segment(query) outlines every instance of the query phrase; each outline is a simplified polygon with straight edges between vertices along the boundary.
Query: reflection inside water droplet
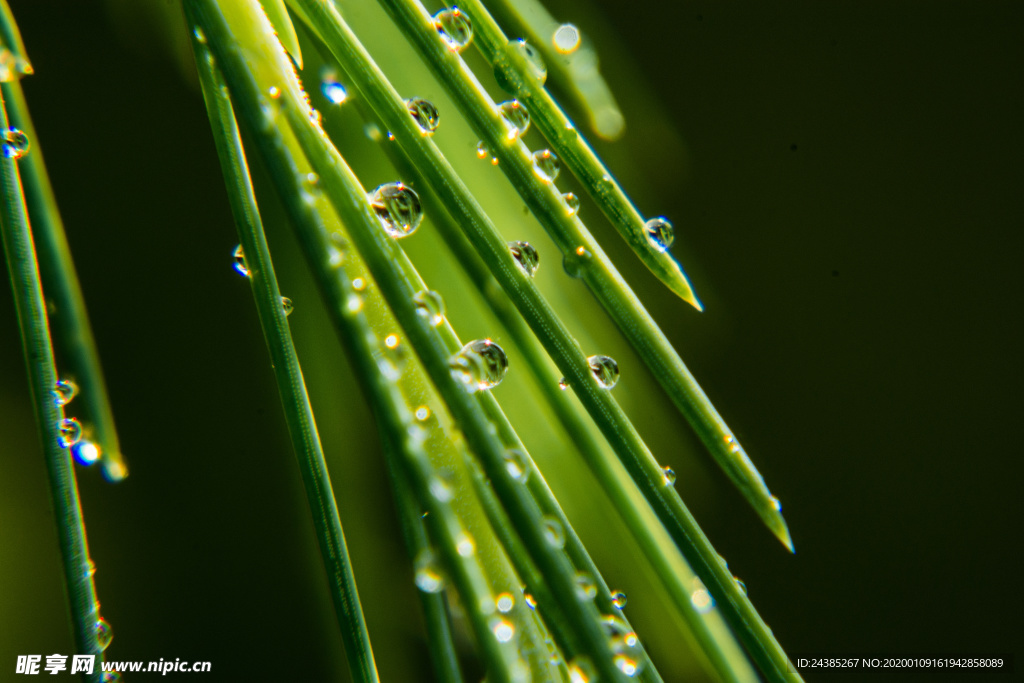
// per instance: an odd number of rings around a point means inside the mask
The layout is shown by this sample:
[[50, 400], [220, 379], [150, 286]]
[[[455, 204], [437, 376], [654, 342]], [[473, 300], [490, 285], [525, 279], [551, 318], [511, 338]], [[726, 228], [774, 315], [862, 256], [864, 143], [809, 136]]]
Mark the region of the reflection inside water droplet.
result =
[[528, 110], [517, 100], [503, 102], [499, 107], [499, 111], [507, 123], [509, 131], [507, 136], [509, 140], [513, 140], [526, 134], [530, 125], [530, 116]]
[[441, 10], [433, 16], [434, 22], [440, 36], [452, 51], [460, 52], [468, 46], [473, 36], [473, 30], [469, 17], [457, 8]]
[[520, 269], [529, 277], [533, 277], [539, 266], [539, 255], [535, 248], [527, 242], [521, 241], [508, 242], [508, 246], [512, 255]]
[[77, 384], [73, 381], [69, 379], [59, 380], [55, 383], [53, 393], [55, 404], [59, 407], [63, 407], [72, 401], [77, 395], [79, 390]]
[[622, 610], [626, 606], [627, 602], [627, 597], [625, 593], [620, 591], [617, 591], [611, 594], [612, 603], [617, 609]]
[[508, 369], [507, 357], [501, 347], [489, 339], [482, 339], [469, 342], [449, 362], [453, 377], [471, 391], [491, 389], [502, 381]]
[[233, 253], [233, 267], [239, 274], [245, 277], [249, 277], [250, 273], [246, 261], [242, 245], [238, 244]]
[[644, 228], [648, 241], [654, 249], [660, 252], [666, 251], [672, 244], [674, 240], [674, 229], [671, 223], [663, 217], [649, 219], [645, 224]]
[[412, 234], [419, 226], [423, 216], [419, 198], [415, 192], [400, 182], [396, 182], [379, 186], [368, 198], [370, 203], [387, 234], [396, 239], [404, 238]]
[[294, 305], [291, 299], [287, 297], [281, 296], [281, 302], [282, 308], [286, 317], [290, 316], [294, 309]]
[[528, 456], [525, 452], [519, 449], [514, 448], [506, 450], [504, 457], [506, 470], [513, 479], [521, 483], [525, 482], [528, 478], [530, 472]]
[[405, 100], [405, 104], [410, 114], [420, 129], [425, 134], [431, 134], [438, 128], [439, 122], [439, 114], [434, 104], [427, 100], [420, 98], [413, 98]]
[[662, 468], [662, 477], [664, 485], [670, 486], [674, 484], [676, 480], [676, 475], [673, 469], [667, 465]]
[[542, 527], [543, 535], [548, 544], [554, 548], [559, 549], [563, 549], [565, 542], [565, 535], [563, 526], [557, 518], [551, 515], [545, 515], [542, 521]]
[[60, 421], [58, 425], [59, 433], [59, 445], [63, 448], [70, 448], [81, 439], [82, 431], [81, 425], [77, 419], [73, 418], [65, 418]]
[[608, 356], [600, 355], [595, 355], [587, 358], [592, 375], [601, 387], [605, 389], [611, 389], [616, 385], [620, 375], [618, 366], [616, 361]]
[[2, 147], [3, 155], [7, 158], [18, 160], [28, 154], [30, 150], [30, 142], [28, 137], [24, 132], [19, 129], [11, 127], [7, 130], [4, 136]]
[[444, 320], [445, 311], [443, 299], [439, 293], [431, 290], [421, 290], [414, 295], [414, 302], [416, 306], [417, 313], [426, 319], [430, 325], [435, 327], [441, 324]]
[[578, 213], [581, 203], [579, 198], [573, 192], [568, 192], [562, 195], [563, 201], [565, 202], [567, 209], [567, 215], [572, 216]]
[[560, 170], [560, 163], [558, 159], [551, 150], [545, 149], [533, 153], [532, 158], [533, 169], [536, 176], [546, 183], [551, 183], [555, 181], [559, 174]]

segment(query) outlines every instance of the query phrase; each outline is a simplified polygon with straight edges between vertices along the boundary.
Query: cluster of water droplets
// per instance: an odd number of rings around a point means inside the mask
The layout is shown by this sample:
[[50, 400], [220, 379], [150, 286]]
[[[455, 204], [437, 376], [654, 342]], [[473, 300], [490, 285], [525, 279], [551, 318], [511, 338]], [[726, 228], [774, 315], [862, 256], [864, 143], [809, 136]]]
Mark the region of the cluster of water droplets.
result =
[[101, 451], [98, 445], [87, 439], [83, 438], [83, 426], [77, 418], [64, 416], [64, 408], [79, 394], [79, 387], [72, 379], [58, 379], [51, 391], [54, 402], [61, 414], [57, 424], [58, 434], [58, 444], [61, 448], [70, 449], [72, 455], [76, 461], [85, 466], [90, 466], [100, 459]]
[[28, 154], [30, 150], [30, 142], [28, 137], [22, 130], [12, 127], [4, 131], [2, 143], [0, 145], [4, 157], [15, 160], [20, 159]]
[[404, 101], [407, 109], [421, 131], [426, 135], [430, 135], [434, 133], [439, 125], [439, 114], [437, 109], [434, 104], [427, 100], [422, 98], [411, 98]]
[[508, 369], [507, 356], [501, 347], [490, 339], [481, 339], [469, 342], [455, 355], [448, 361], [452, 376], [471, 392], [491, 389], [502, 381]]
[[468, 16], [457, 8], [457, 7], [441, 10], [432, 17], [439, 35], [444, 42], [453, 52], [460, 53], [472, 42], [473, 33], [472, 24]]
[[395, 182], [379, 186], [368, 197], [369, 202], [386, 233], [396, 239], [404, 238], [414, 233], [421, 223], [423, 215], [419, 197], [413, 190], [400, 182]]
[[607, 615], [601, 619], [609, 638], [609, 644], [613, 657], [613, 662], [620, 671], [628, 677], [634, 677], [642, 671], [644, 663], [642, 653], [642, 648], [638, 636], [622, 618], [612, 615]]
[[489, 159], [492, 165], [498, 165], [499, 161], [497, 157], [483, 141], [477, 143], [476, 152], [478, 159]]

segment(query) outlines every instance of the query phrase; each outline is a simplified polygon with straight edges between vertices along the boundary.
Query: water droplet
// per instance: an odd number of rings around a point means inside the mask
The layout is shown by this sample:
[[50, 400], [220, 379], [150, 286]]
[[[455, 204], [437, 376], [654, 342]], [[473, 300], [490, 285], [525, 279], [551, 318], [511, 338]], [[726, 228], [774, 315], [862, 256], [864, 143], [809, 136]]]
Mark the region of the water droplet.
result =
[[624, 609], [627, 604], [627, 597], [625, 593], [620, 591], [618, 591], [611, 594], [612, 603], [616, 608], [620, 610]]
[[95, 624], [96, 628], [96, 636], [101, 650], [106, 650], [109, 646], [113, 638], [113, 630], [109, 623], [100, 616]]
[[434, 104], [427, 100], [420, 98], [410, 98], [405, 101], [406, 108], [422, 132], [427, 135], [431, 135], [438, 128], [439, 122], [439, 114], [437, 109]]
[[589, 658], [585, 656], [580, 656], [574, 658], [570, 663], [568, 670], [570, 683], [595, 683], [597, 680], [597, 674]]
[[434, 15], [434, 23], [441, 37], [451, 50], [458, 53], [465, 49], [471, 41], [473, 36], [472, 24], [468, 16], [461, 12], [456, 6], [452, 8], [443, 10]]
[[696, 611], [701, 614], [707, 614], [714, 606], [714, 600], [703, 583], [699, 578], [695, 578], [692, 583], [693, 589], [690, 598], [691, 603]]
[[649, 242], [657, 251], [662, 252], [666, 251], [672, 244], [674, 240], [674, 229], [671, 223], [663, 217], [651, 218], [646, 222], [644, 227], [647, 238]]
[[509, 44], [512, 51], [522, 57], [525, 62], [527, 70], [527, 75], [531, 76], [535, 79], [542, 85], [546, 82], [547, 74], [547, 69], [543, 59], [539, 51], [527, 42], [523, 40], [513, 41]]
[[355, 314], [361, 311], [363, 306], [363, 298], [357, 295], [352, 295], [347, 298], [345, 305], [346, 311], [350, 314]]
[[433, 551], [429, 548], [425, 548], [418, 553], [414, 561], [415, 583], [420, 590], [427, 593], [439, 593], [444, 587], [445, 583]]
[[509, 140], [513, 140], [526, 134], [530, 126], [530, 115], [526, 108], [517, 100], [510, 100], [499, 105], [499, 110], [508, 125], [509, 130], [507, 136]]
[[595, 355], [588, 358], [589, 366], [592, 374], [600, 386], [605, 389], [612, 389], [616, 384], [620, 375], [618, 366], [616, 361], [608, 356], [600, 355]]
[[281, 93], [280, 89], [276, 86], [270, 86], [268, 90], [268, 95], [273, 99], [277, 99], [280, 97]]
[[282, 296], [281, 299], [282, 308], [286, 317], [291, 315], [294, 309], [294, 305], [291, 299], [287, 297]]
[[524, 591], [524, 601], [531, 610], [535, 610], [537, 605], [535, 598], [531, 594]]
[[451, 501], [453, 497], [453, 493], [451, 488], [445, 480], [440, 476], [434, 476], [429, 479], [428, 487], [431, 494], [438, 502], [447, 503]]
[[30, 142], [28, 137], [24, 132], [19, 129], [13, 127], [8, 129], [4, 135], [2, 146], [2, 152], [5, 157], [17, 160], [27, 155], [30, 149]]
[[71, 380], [58, 380], [55, 384], [53, 392], [55, 403], [58, 407], [64, 406], [71, 402], [78, 393], [79, 390], [77, 384]]
[[397, 334], [390, 334], [385, 337], [383, 341], [382, 356], [378, 362], [378, 366], [383, 375], [388, 379], [392, 381], [397, 381], [401, 376], [405, 368], [408, 357], [406, 348]]
[[547, 183], [553, 183], [558, 176], [560, 169], [560, 163], [556, 156], [549, 149], [533, 152], [532, 159], [534, 174], [543, 181]]
[[333, 74], [326, 74], [321, 81], [321, 91], [324, 97], [332, 104], [339, 105], [345, 102], [348, 98], [348, 94], [346, 89], [336, 78]]
[[575, 576], [576, 588], [577, 595], [580, 599], [587, 600], [593, 600], [597, 594], [597, 588], [594, 579], [589, 573], [582, 571], [578, 571]]
[[99, 446], [91, 441], [83, 439], [80, 440], [71, 447], [72, 454], [76, 461], [85, 466], [91, 466], [99, 460], [101, 453]]
[[533, 277], [539, 266], [539, 255], [535, 248], [527, 242], [521, 241], [515, 241], [507, 243], [513, 257], [522, 271], [529, 277]]
[[500, 383], [506, 374], [508, 367], [507, 357], [501, 347], [489, 339], [469, 341], [451, 360], [449, 364], [454, 378], [464, 384], [470, 391], [487, 390], [492, 388]]
[[667, 465], [662, 468], [662, 477], [663, 483], [667, 486], [675, 485], [674, 484], [676, 480], [676, 475], [673, 469]]
[[543, 535], [548, 544], [554, 548], [559, 549], [564, 548], [565, 540], [564, 528], [560, 521], [555, 517], [551, 515], [545, 515], [542, 521], [542, 529]]
[[406, 237], [416, 231], [422, 219], [422, 212], [419, 197], [414, 191], [400, 182], [384, 184], [377, 188], [368, 198], [371, 206], [374, 210], [387, 234], [396, 239]]
[[352, 279], [352, 286], [355, 292], [361, 292], [365, 290], [367, 286], [366, 279], [359, 277]]
[[490, 159], [492, 165], [498, 165], [499, 161], [497, 157], [493, 155], [487, 145], [481, 140], [477, 145], [476, 152], [478, 159]]
[[456, 546], [457, 553], [462, 557], [467, 558], [472, 556], [475, 552], [475, 545], [472, 538], [463, 533], [457, 541]]
[[563, 258], [563, 267], [565, 271], [570, 277], [577, 278], [581, 277], [585, 268], [589, 265], [593, 257], [591, 253], [586, 248], [581, 245], [574, 250], [565, 254]]
[[506, 451], [504, 457], [506, 470], [512, 478], [518, 482], [523, 483], [528, 479], [530, 471], [529, 458], [527, 454], [522, 450], [513, 448]]
[[207, 44], [207, 39], [202, 29], [198, 26], [196, 26], [193, 31], [193, 35], [200, 44]]
[[643, 669], [642, 649], [639, 639], [636, 634], [622, 618], [612, 615], [607, 615], [602, 618], [602, 622], [609, 636], [609, 644], [615, 665], [628, 677], [634, 677]]
[[748, 593], [747, 588], [745, 584], [742, 580], [735, 576], [732, 577], [737, 587], [745, 597]]
[[573, 24], [562, 24], [554, 32], [552, 41], [554, 46], [557, 51], [563, 54], [570, 54], [576, 51], [580, 45], [581, 39], [579, 30]]
[[81, 425], [77, 419], [73, 418], [65, 418], [60, 421], [58, 425], [60, 435], [58, 441], [61, 448], [70, 448], [81, 439], [82, 429]]
[[778, 498], [774, 496], [770, 496], [770, 501], [773, 507], [777, 512], [781, 512], [782, 508], [782, 503]]
[[569, 388], [570, 384], [567, 378], [562, 377], [559, 382], [559, 389], [563, 391], [567, 390]]
[[513, 609], [514, 601], [512, 594], [506, 592], [499, 595], [496, 599], [495, 603], [499, 612], [504, 614], [509, 612]]
[[414, 415], [415, 419], [419, 422], [424, 422], [428, 420], [431, 416], [431, 412], [429, 408], [425, 405], [421, 405], [414, 411]]
[[233, 266], [238, 273], [245, 277], [249, 277], [250, 273], [246, 261], [242, 245], [240, 244], [234, 249], [233, 256], [234, 261]]
[[513, 638], [515, 631], [514, 625], [508, 620], [499, 618], [492, 621], [492, 630], [497, 640], [502, 643], [508, 642]]
[[567, 209], [567, 213], [570, 217], [578, 213], [581, 203], [579, 198], [573, 192], [568, 192], [562, 195], [563, 201], [565, 202]]
[[444, 303], [440, 294], [435, 291], [429, 290], [421, 290], [414, 295], [414, 301], [418, 313], [426, 319], [430, 325], [435, 327], [439, 325], [444, 321], [445, 311]]

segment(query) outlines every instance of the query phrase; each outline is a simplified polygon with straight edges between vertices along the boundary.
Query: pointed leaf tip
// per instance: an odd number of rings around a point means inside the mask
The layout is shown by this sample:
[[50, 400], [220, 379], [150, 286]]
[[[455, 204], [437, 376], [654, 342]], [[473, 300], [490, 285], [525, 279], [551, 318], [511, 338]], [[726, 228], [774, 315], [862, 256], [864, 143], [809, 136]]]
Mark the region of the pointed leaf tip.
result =
[[299, 69], [303, 69], [303, 62], [296, 31], [286, 7], [284, 0], [259, 0], [268, 19], [272, 25], [280, 41], [285, 49], [294, 60]]

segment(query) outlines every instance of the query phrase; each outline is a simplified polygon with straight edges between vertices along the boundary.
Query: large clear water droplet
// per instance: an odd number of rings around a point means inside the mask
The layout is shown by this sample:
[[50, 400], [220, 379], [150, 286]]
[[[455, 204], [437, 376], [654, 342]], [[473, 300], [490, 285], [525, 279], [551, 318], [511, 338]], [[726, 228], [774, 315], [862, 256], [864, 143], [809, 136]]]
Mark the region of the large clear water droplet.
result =
[[282, 308], [286, 317], [291, 315], [294, 309], [294, 305], [291, 299], [287, 297], [282, 296], [281, 299]]
[[468, 16], [457, 8], [444, 9], [433, 16], [434, 23], [441, 37], [452, 51], [461, 52], [470, 44], [473, 34], [472, 24]]
[[233, 253], [233, 267], [239, 274], [245, 277], [249, 277], [250, 275], [242, 245], [238, 244]]
[[432, 549], [427, 548], [419, 552], [414, 562], [415, 582], [420, 590], [427, 593], [438, 593], [444, 589], [444, 579], [440, 571], [438, 563]]
[[74, 418], [65, 418], [58, 423], [59, 435], [58, 441], [61, 448], [70, 448], [80, 440], [82, 435], [82, 427], [78, 420]]
[[63, 407], [72, 401], [79, 391], [77, 384], [73, 380], [58, 380], [55, 384], [53, 393], [55, 404], [59, 407]]
[[539, 51], [527, 42], [523, 40], [518, 40], [510, 43], [510, 48], [524, 59], [527, 70], [527, 75], [532, 77], [538, 81], [542, 85], [546, 82], [547, 74], [547, 69], [543, 59]]
[[342, 85], [332, 73], [326, 73], [321, 80], [321, 91], [324, 97], [332, 104], [339, 105], [345, 102], [348, 98], [348, 94], [346, 88]]
[[438, 128], [439, 122], [439, 114], [434, 104], [427, 100], [420, 98], [412, 98], [405, 100], [405, 104], [410, 114], [415, 121], [422, 132], [429, 135], [433, 133]]
[[419, 198], [415, 192], [400, 182], [384, 184], [377, 188], [368, 197], [371, 206], [374, 210], [386, 232], [393, 238], [398, 239], [411, 235], [418, 228], [423, 216]]
[[564, 548], [565, 540], [565, 534], [563, 526], [558, 518], [552, 515], [545, 515], [542, 521], [542, 529], [543, 535], [548, 544], [556, 549], [560, 549]]
[[520, 449], [515, 448], [506, 450], [504, 457], [506, 470], [513, 479], [521, 483], [527, 481], [530, 472], [529, 459], [528, 455]]
[[570, 217], [578, 213], [581, 203], [579, 198], [573, 192], [568, 192], [562, 195], [563, 201], [566, 203], [567, 213]]
[[535, 248], [527, 242], [521, 241], [515, 241], [507, 243], [513, 257], [522, 271], [529, 277], [533, 277], [539, 266], [539, 255]]
[[617, 591], [612, 593], [611, 597], [613, 606], [620, 610], [624, 609], [627, 604], [627, 597], [625, 593], [621, 591]]
[[498, 618], [492, 621], [492, 631], [499, 642], [503, 643], [507, 643], [513, 638], [515, 631], [514, 625], [507, 619]]
[[533, 153], [532, 158], [533, 169], [536, 176], [546, 183], [553, 183], [559, 175], [560, 169], [560, 162], [551, 150], [545, 149]]
[[672, 244], [674, 240], [674, 229], [671, 223], [663, 217], [651, 218], [646, 222], [644, 228], [646, 236], [649, 242], [657, 251], [662, 252], [666, 251]]
[[555, 48], [559, 53], [566, 54], [570, 54], [576, 51], [579, 47], [581, 43], [581, 36], [578, 28], [571, 24], [561, 24], [555, 31], [552, 38], [552, 42]]
[[674, 484], [676, 480], [676, 475], [673, 469], [667, 465], [662, 468], [662, 477], [663, 483], [667, 486], [675, 485]]
[[588, 358], [588, 363], [592, 374], [600, 386], [605, 389], [612, 389], [616, 384], [620, 375], [618, 366], [616, 361], [608, 356], [600, 355], [595, 355]]
[[19, 129], [11, 127], [4, 134], [2, 145], [2, 152], [5, 157], [16, 160], [21, 158], [28, 154], [30, 150], [30, 142], [28, 137], [24, 132]]
[[109, 623], [100, 616], [95, 624], [96, 628], [96, 635], [101, 650], [106, 650], [109, 646], [113, 638], [113, 630]]
[[578, 571], [575, 576], [576, 590], [577, 595], [580, 599], [587, 600], [593, 600], [597, 594], [597, 588], [594, 579], [589, 573], [582, 571]]
[[577, 278], [582, 277], [584, 270], [592, 263], [593, 256], [590, 251], [581, 245], [574, 250], [565, 254], [563, 258], [563, 267], [565, 271], [570, 277]]
[[90, 466], [96, 463], [100, 459], [101, 451], [98, 445], [91, 441], [84, 439], [80, 440], [71, 447], [71, 451], [73, 456], [77, 462], [84, 466]]
[[444, 303], [440, 294], [432, 290], [421, 290], [414, 295], [414, 302], [416, 306], [417, 313], [426, 319], [430, 325], [435, 327], [439, 325], [444, 321], [445, 311]]
[[508, 139], [513, 140], [526, 134], [530, 125], [530, 115], [526, 108], [517, 100], [510, 100], [499, 105], [499, 110], [509, 127]]
[[508, 363], [506, 355], [501, 347], [489, 339], [469, 341], [449, 362], [453, 377], [467, 387], [470, 391], [485, 390], [491, 389], [502, 381], [508, 369]]

